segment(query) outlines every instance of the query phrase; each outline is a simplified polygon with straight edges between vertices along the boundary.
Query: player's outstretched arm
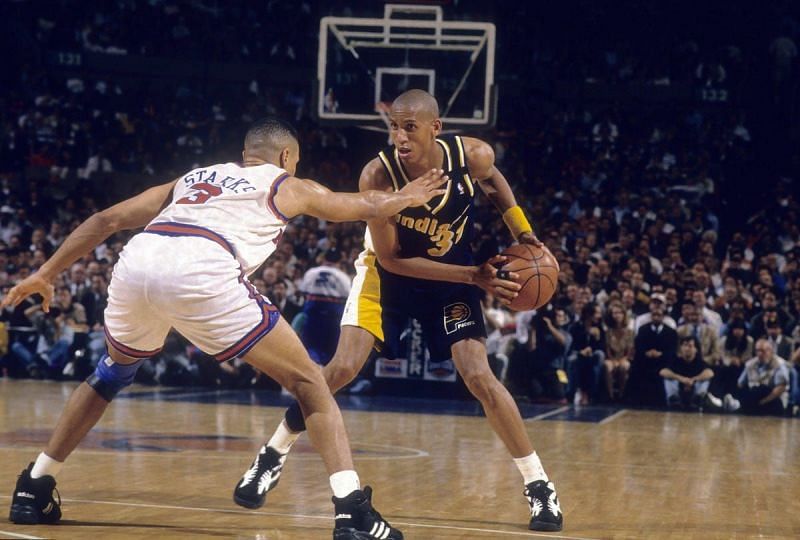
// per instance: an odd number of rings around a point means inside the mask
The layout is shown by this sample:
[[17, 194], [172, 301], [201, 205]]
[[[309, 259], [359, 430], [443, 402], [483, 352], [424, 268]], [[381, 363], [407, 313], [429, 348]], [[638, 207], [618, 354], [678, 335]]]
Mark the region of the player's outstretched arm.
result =
[[312, 180], [302, 179], [291, 177], [282, 183], [275, 196], [273, 201], [282, 214], [290, 218], [299, 215], [304, 214], [336, 222], [368, 220], [379, 217], [393, 216], [405, 208], [424, 205], [432, 198], [445, 192], [441, 187], [448, 179], [441, 169], [432, 169], [422, 176], [409, 183], [401, 190], [395, 193], [373, 190], [354, 193], [346, 193], [334, 192]]
[[493, 149], [485, 142], [479, 139], [467, 137], [462, 137], [466, 154], [467, 163], [471, 176], [476, 179], [483, 192], [499, 211], [510, 230], [513, 237], [521, 243], [526, 243], [541, 247], [541, 243], [535, 235], [522, 210], [517, 204], [515, 197], [507, 180], [495, 165], [495, 157]]
[[0, 303], [0, 307], [11, 305], [15, 306], [32, 294], [41, 294], [43, 311], [47, 312], [54, 292], [52, 283], [57, 275], [114, 233], [123, 230], [142, 227], [150, 222], [170, 200], [175, 181], [168, 183], [148, 189], [142, 193], [95, 214], [79, 225], [64, 241], [55, 253], [33, 274], [12, 288]]

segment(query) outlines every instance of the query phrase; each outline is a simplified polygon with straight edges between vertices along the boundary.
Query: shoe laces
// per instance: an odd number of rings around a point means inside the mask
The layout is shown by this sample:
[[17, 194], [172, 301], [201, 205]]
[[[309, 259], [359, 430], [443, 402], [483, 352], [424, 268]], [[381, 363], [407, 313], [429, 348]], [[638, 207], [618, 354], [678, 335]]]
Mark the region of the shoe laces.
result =
[[[265, 480], [264, 476], [273, 471], [282, 467], [282, 456], [280, 455], [274, 464], [271, 463], [272, 457], [268, 452], [264, 451], [258, 455], [249, 469], [243, 475], [241, 483], [242, 486], [250, 484], [260, 472], [261, 478], [259, 480], [260, 483]], [[268, 459], [270, 463], [267, 462]]]
[[[61, 504], [61, 499], [60, 494], [57, 488], [54, 485], [53, 490], [58, 500], [58, 505], [60, 508]], [[52, 498], [52, 494], [51, 492], [51, 496]]]
[[530, 484], [525, 486], [524, 495], [527, 497], [539, 499], [544, 502], [548, 500], [550, 493], [555, 490], [551, 489], [548, 482], [544, 482], [532, 489]]

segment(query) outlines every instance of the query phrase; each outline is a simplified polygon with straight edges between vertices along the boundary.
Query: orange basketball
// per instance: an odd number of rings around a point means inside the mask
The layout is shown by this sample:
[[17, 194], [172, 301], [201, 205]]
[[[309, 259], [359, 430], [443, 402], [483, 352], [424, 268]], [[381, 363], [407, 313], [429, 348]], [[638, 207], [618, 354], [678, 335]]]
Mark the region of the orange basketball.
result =
[[558, 282], [559, 264], [547, 247], [538, 247], [528, 244], [517, 244], [509, 247], [501, 254], [508, 258], [501, 270], [510, 271], [519, 275], [517, 281], [522, 287], [518, 295], [512, 302], [509, 307], [517, 311], [524, 311], [538, 308], [549, 302], [555, 292]]

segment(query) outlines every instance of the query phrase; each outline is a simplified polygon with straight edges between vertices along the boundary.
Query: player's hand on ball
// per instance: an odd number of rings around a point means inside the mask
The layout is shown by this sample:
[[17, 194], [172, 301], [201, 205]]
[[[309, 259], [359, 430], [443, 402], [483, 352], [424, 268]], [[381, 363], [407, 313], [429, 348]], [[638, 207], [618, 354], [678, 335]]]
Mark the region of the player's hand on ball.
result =
[[501, 255], [496, 255], [477, 267], [477, 271], [474, 277], [474, 283], [482, 289], [493, 294], [503, 304], [508, 305], [517, 296], [520, 286], [515, 280], [519, 277], [516, 273], [501, 270], [497, 270], [499, 266], [506, 262], [507, 258]]
[[543, 247], [543, 243], [539, 240], [533, 232], [527, 232], [521, 234], [517, 239], [519, 243], [524, 244], [528, 244], [533, 245], [540, 248]]

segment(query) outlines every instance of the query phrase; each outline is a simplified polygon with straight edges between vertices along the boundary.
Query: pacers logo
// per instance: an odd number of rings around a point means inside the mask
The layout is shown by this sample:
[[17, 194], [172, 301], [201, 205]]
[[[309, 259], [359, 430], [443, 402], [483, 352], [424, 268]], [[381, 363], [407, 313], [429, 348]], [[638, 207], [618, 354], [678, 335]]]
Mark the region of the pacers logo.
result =
[[455, 303], [444, 307], [444, 318], [443, 316], [445, 330], [448, 335], [456, 331], [469, 326], [476, 325], [475, 321], [469, 320], [471, 313], [470, 307], [463, 303]]

